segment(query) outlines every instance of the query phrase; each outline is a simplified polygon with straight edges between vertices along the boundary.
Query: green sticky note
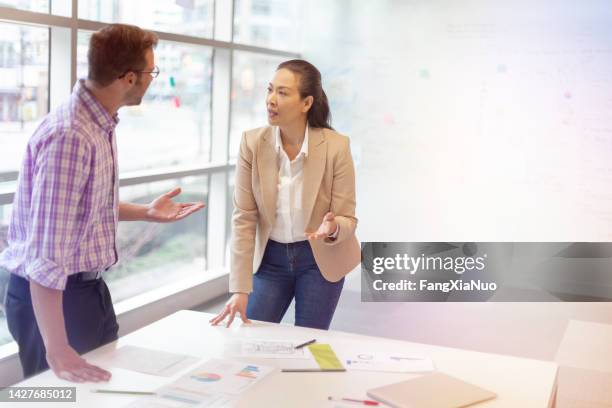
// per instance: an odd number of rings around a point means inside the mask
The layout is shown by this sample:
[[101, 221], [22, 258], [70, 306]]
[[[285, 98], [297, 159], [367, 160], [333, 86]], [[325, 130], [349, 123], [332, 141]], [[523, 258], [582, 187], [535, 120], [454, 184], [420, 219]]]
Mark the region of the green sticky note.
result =
[[329, 344], [315, 344], [308, 346], [310, 351], [314, 357], [317, 363], [321, 369], [342, 369], [344, 368], [342, 364]]

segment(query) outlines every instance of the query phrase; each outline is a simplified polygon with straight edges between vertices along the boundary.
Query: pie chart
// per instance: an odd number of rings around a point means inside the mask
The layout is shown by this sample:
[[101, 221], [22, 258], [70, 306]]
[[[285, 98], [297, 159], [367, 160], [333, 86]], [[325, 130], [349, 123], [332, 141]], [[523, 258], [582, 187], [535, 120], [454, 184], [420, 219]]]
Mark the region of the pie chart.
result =
[[196, 381], [203, 382], [214, 382], [218, 381], [222, 378], [221, 375], [215, 373], [201, 372], [191, 375], [191, 378]]

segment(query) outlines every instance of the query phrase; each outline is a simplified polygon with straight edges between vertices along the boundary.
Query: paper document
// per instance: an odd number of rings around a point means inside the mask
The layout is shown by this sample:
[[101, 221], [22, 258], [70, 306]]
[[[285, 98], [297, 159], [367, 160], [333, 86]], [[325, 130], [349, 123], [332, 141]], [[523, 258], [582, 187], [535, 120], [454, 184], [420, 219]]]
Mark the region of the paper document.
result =
[[343, 363], [348, 370], [361, 370], [372, 371], [395, 372], [430, 372], [436, 370], [432, 360], [423, 356], [408, 355], [400, 353], [378, 352], [345, 352], [341, 355]]
[[139, 399], [125, 406], [125, 408], [197, 408], [201, 407], [214, 408], [219, 408], [230, 407], [235, 404], [235, 399], [221, 394], [204, 394], [194, 395], [189, 398], [185, 398], [185, 393], [178, 395], [152, 396]]
[[274, 367], [262, 366], [260, 365], [221, 359], [211, 359], [169, 385], [157, 391], [163, 395], [179, 395], [182, 393], [201, 394], [205, 394], [219, 393], [229, 395], [240, 395], [252, 386], [274, 370]]
[[151, 407], [160, 408], [204, 407], [230, 407], [234, 405], [239, 396], [264, 377], [273, 371], [273, 367], [264, 366], [222, 359], [210, 359], [174, 382], [156, 389], [156, 395], [143, 397], [129, 405], [125, 408], [147, 408]]
[[342, 364], [329, 344], [314, 344], [307, 347], [315, 359], [318, 365], [322, 369], [340, 369], [344, 368]]
[[175, 374], [191, 365], [197, 363], [198, 359], [191, 356], [177, 354], [143, 348], [134, 346], [126, 345], [116, 350], [110, 357], [106, 364], [112, 367], [117, 367], [153, 375], [169, 377]]
[[311, 358], [310, 353], [307, 352], [306, 347], [295, 349], [295, 346], [300, 344], [299, 340], [295, 342], [282, 340], [244, 339], [241, 343], [240, 356], [245, 357], [268, 358], [291, 359], [289, 358], [306, 359]]
[[[146, 374], [120, 368], [110, 368], [112, 376], [108, 382], [94, 383], [86, 383], [81, 387], [88, 392], [95, 390], [119, 391], [130, 390], [142, 392], [153, 392], [160, 387], [168, 383], [167, 378]], [[105, 364], [101, 364], [102, 367], [108, 369]], [[87, 397], [95, 397], [96, 393]], [[92, 361], [92, 363], [97, 364], [97, 362]]]

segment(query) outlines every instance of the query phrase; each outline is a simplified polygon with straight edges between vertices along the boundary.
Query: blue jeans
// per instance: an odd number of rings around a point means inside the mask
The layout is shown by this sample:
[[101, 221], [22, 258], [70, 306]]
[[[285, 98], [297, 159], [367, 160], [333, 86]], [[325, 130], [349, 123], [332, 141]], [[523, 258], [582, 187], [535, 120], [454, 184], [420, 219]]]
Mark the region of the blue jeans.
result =
[[284, 244], [269, 240], [265, 250], [261, 265], [253, 278], [253, 291], [249, 296], [247, 311], [247, 318], [252, 319], [280, 323], [292, 300], [295, 296], [295, 325], [328, 330], [343, 287], [344, 279], [333, 283], [326, 280], [322, 275], [315, 261], [310, 244], [306, 241]]

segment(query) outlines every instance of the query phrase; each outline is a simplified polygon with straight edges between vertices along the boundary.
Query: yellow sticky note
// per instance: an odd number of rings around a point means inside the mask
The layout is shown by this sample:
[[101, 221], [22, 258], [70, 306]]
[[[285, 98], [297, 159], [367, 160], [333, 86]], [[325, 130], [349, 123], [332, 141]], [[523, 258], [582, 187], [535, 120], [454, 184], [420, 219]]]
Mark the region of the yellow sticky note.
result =
[[317, 363], [321, 369], [342, 369], [344, 368], [342, 364], [329, 344], [315, 344], [308, 346], [310, 351], [314, 357]]

